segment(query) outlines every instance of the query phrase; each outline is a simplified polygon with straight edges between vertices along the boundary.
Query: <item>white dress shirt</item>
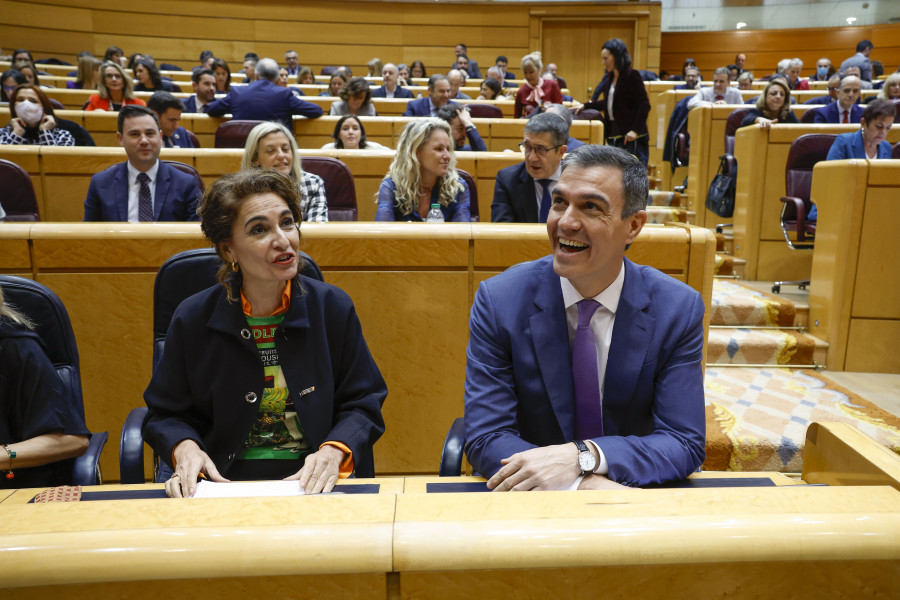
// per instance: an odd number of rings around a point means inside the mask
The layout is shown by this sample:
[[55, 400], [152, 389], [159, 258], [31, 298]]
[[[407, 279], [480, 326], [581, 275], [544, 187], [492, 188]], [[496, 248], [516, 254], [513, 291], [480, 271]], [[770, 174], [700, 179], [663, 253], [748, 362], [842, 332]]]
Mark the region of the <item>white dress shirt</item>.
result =
[[[127, 218], [128, 222], [135, 223], [139, 223], [139, 203], [140, 183], [137, 179], [139, 172], [128, 160], [127, 164], [128, 180], [128, 203]], [[155, 216], [155, 193], [159, 163], [158, 159], [152, 168], [146, 171], [146, 173], [149, 179], [148, 184], [150, 189], [151, 201], [151, 205], [154, 209], [153, 213]]]
[[[593, 313], [590, 323], [590, 327], [595, 340], [601, 403], [603, 399], [605, 374], [616, 314], [624, 283], [624, 261], [616, 278], [608, 287], [592, 298], [602, 305]], [[561, 277], [560, 281], [566, 314], [570, 352], [574, 342], [574, 338], [578, 323], [578, 310], [577, 303], [584, 298], [567, 279]], [[593, 473], [604, 475], [608, 473], [608, 462], [604, 454], [592, 440], [585, 440], [597, 450], [600, 460]], [[580, 476], [571, 489], [576, 489], [581, 480]]]

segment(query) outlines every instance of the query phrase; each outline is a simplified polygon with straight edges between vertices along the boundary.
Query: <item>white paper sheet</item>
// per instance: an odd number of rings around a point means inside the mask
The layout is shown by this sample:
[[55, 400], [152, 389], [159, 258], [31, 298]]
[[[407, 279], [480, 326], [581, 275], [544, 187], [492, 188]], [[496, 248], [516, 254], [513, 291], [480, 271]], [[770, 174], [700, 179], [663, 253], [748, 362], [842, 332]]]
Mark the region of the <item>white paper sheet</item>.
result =
[[274, 497], [297, 496], [305, 494], [298, 481], [257, 481], [224, 483], [201, 480], [198, 484], [193, 498], [224, 498], [247, 497]]

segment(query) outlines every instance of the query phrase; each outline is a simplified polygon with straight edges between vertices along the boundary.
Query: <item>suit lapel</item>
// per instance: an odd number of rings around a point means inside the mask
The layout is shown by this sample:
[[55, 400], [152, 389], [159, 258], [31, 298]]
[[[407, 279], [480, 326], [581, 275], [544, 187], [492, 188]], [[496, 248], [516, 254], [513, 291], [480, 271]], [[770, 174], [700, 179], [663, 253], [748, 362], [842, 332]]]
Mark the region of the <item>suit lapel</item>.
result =
[[565, 312], [559, 279], [552, 267], [552, 262], [548, 261], [541, 283], [534, 297], [536, 311], [529, 320], [533, 344], [545, 390], [564, 436], [570, 438], [574, 431], [574, 393], [571, 360]]
[[518, 191], [517, 196], [524, 204], [523, 208], [524, 210], [525, 222], [530, 223], [538, 223], [538, 212], [535, 192], [534, 181], [525, 168], [523, 163], [522, 169], [520, 174]]
[[123, 222], [128, 220], [128, 208], [129, 186], [127, 166], [127, 161], [119, 166], [116, 172], [113, 184], [115, 203], [115, 209], [118, 213], [110, 220]]
[[154, 207], [154, 222], [159, 221], [162, 213], [163, 206], [166, 201], [168, 194], [167, 194], [170, 183], [170, 174], [168, 166], [160, 160], [157, 172], [157, 180], [155, 188]]
[[643, 311], [649, 304], [649, 298], [639, 270], [633, 263], [625, 258], [625, 281], [616, 314], [604, 381], [604, 398], [630, 398], [635, 390], [639, 376], [647, 355], [655, 323], [655, 319]]

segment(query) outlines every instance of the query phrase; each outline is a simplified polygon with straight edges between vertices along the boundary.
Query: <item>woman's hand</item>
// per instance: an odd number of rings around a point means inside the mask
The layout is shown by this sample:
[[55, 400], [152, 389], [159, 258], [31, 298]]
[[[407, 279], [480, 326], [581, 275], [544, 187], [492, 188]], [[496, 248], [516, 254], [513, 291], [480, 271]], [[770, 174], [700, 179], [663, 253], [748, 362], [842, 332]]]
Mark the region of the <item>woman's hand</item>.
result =
[[758, 127], [765, 129], [769, 129], [771, 125], [776, 123], [779, 121], [776, 119], [771, 120], [764, 117], [757, 117], [755, 121]]
[[177, 466], [175, 472], [170, 479], [166, 481], [165, 486], [167, 496], [177, 498], [186, 498], [192, 496], [196, 489], [198, 475], [203, 472], [211, 481], [222, 482], [230, 481], [220, 475], [211, 459], [199, 446], [194, 440], [186, 439], [177, 444], [174, 449], [173, 454]]
[[54, 129], [57, 125], [55, 120], [53, 116], [49, 115], [45, 115], [42, 119], [39, 126], [40, 129], [45, 131]]
[[345, 453], [335, 446], [325, 445], [319, 451], [307, 456], [304, 465], [298, 473], [284, 479], [287, 480], [299, 480], [301, 486], [308, 495], [322, 492], [326, 493], [332, 490], [339, 477], [339, 468], [344, 459]]
[[584, 108], [584, 104], [582, 103], [578, 103], [578, 104], [572, 107], [575, 115], [580, 114], [580, 113]]
[[634, 142], [638, 137], [638, 135], [635, 131], [631, 130], [625, 134], [624, 139], [626, 143], [630, 142]]
[[23, 119], [17, 117], [10, 120], [10, 125], [14, 134], [22, 138], [25, 132], [26, 125]]

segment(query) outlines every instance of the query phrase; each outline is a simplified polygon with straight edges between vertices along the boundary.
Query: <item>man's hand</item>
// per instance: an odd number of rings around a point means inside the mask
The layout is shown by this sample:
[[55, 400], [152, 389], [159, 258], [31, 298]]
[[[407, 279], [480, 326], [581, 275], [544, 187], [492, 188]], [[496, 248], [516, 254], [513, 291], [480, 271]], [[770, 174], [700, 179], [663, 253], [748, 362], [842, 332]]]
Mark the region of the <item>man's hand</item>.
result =
[[625, 134], [624, 140], [628, 143], [633, 142], [638, 138], [638, 134], [635, 131], [631, 130]]
[[634, 489], [611, 480], [606, 477], [607, 476], [596, 474], [590, 474], [585, 476], [577, 488], [580, 490], [602, 490], [625, 489]]
[[581, 473], [577, 466], [578, 451], [574, 443], [535, 448], [515, 454], [501, 461], [504, 466], [490, 478], [486, 486], [493, 491], [561, 490], [569, 487]]
[[470, 126], [474, 126], [469, 110], [465, 106], [457, 112], [461, 123], [466, 130]]

